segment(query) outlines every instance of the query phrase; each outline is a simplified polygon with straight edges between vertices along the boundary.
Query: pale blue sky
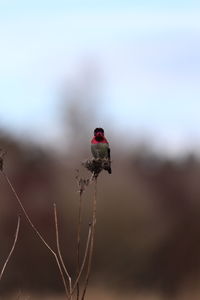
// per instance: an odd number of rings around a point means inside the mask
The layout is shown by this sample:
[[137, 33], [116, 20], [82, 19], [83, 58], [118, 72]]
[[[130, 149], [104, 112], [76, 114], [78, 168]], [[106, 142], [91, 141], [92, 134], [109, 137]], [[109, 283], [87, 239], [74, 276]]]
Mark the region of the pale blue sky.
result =
[[102, 0], [44, 1], [0, 0], [0, 104], [0, 125], [20, 135], [27, 134], [45, 141], [49, 139], [59, 139], [61, 135], [57, 114], [60, 88], [66, 82], [78, 83], [84, 68], [85, 61], [94, 64], [100, 75], [100, 82], [98, 86], [98, 99], [101, 99], [103, 111], [100, 118], [103, 125], [109, 118], [115, 127], [119, 127], [127, 133], [127, 127], [138, 135], [151, 135], [158, 146], [173, 151], [198, 145], [200, 137], [200, 120], [199, 116], [200, 106], [200, 1], [106, 1]]

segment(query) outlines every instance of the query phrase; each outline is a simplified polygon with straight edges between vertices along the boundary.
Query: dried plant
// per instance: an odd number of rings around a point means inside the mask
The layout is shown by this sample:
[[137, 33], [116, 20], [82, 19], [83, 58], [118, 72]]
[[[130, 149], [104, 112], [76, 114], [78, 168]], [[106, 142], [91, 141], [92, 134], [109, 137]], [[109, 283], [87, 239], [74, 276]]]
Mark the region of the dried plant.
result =
[[90, 171], [95, 178], [97, 178], [101, 171], [104, 170], [108, 171], [110, 169], [111, 163], [110, 159], [104, 158], [98, 158], [96, 159], [88, 159], [83, 162], [82, 163], [83, 166]]
[[23, 205], [10, 180], [4, 170], [1, 170], [2, 173], [11, 190], [21, 209], [27, 221], [32, 228], [33, 230], [45, 246], [50, 252], [54, 257], [55, 259], [61, 275], [63, 284], [65, 289], [65, 292], [66, 294], [68, 298], [70, 294], [68, 289], [64, 275], [58, 255], [50, 246], [43, 237], [39, 231], [35, 226], [31, 220]]
[[71, 296], [72, 292], [72, 284], [71, 277], [68, 271], [67, 270], [64, 262], [63, 259], [60, 248], [59, 233], [58, 225], [57, 208], [55, 202], [54, 205], [54, 216], [55, 224], [56, 238], [56, 242], [58, 255], [63, 269], [67, 277], [69, 285], [69, 296]]
[[[0, 170], [14, 196], [19, 205], [24, 216], [30, 226], [46, 248], [48, 249], [50, 254], [53, 255], [59, 270], [67, 299], [72, 300], [76, 289], [76, 296], [77, 300], [84, 300], [90, 276], [92, 259], [94, 246], [94, 241], [96, 221], [96, 213], [97, 191], [97, 178], [99, 174], [104, 168], [105, 171], [108, 167], [108, 160], [86, 160], [88, 161], [82, 164], [93, 173], [90, 179], [86, 179], [79, 176], [79, 172], [77, 171], [76, 179], [78, 187], [79, 197], [78, 222], [77, 229], [77, 250], [76, 254], [77, 258], [77, 270], [75, 278], [74, 283], [72, 281], [72, 277], [67, 268], [64, 262], [61, 251], [60, 246], [59, 234], [58, 219], [57, 208], [55, 203], [53, 204], [54, 212], [55, 229], [56, 245], [56, 250], [53, 249], [49, 244], [43, 237], [32, 221], [14, 187], [11, 181], [8, 176], [4, 170], [3, 165], [5, 152], [0, 151]], [[83, 193], [87, 187], [90, 183], [94, 183], [94, 194], [92, 202], [92, 220], [89, 226], [87, 239], [85, 247], [84, 256], [81, 263], [80, 255], [81, 235], [82, 216], [83, 206]], [[18, 222], [13, 245], [8, 257], [1, 272], [0, 279], [1, 279], [7, 264], [14, 250], [17, 240], [19, 231], [20, 223], [20, 219], [18, 216]], [[85, 277], [83, 280], [83, 291], [81, 296], [80, 294], [80, 280], [83, 273], [85, 267], [86, 271]]]
[[4, 171], [3, 170], [4, 156], [6, 155], [6, 151], [3, 151], [1, 148], [0, 150], [0, 171]]
[[[81, 234], [82, 216], [82, 209], [83, 197], [83, 193], [91, 182], [91, 177], [90, 179], [86, 179], [82, 177], [80, 177], [79, 172], [79, 170], [75, 170], [77, 171], [76, 178], [75, 176], [77, 183], [78, 187], [79, 199], [78, 219], [77, 232], [77, 274], [81, 273], [80, 272], [80, 252], [81, 238]], [[78, 300], [80, 296], [80, 292], [79, 281], [78, 279], [76, 288], [77, 290], [77, 300]], [[92, 231], [91, 227], [90, 230], [90, 236], [92, 232]], [[89, 250], [89, 246], [88, 244], [88, 248]]]
[[15, 233], [14, 240], [12, 247], [4, 264], [0, 274], [0, 280], [1, 280], [4, 273], [7, 265], [10, 260], [15, 248], [18, 238], [19, 231], [20, 227], [20, 216], [18, 216], [18, 219]]
[[87, 269], [86, 278], [84, 284], [84, 288], [81, 300], [85, 300], [84, 299], [86, 292], [89, 280], [91, 270], [91, 266], [93, 254], [94, 244], [95, 229], [96, 223], [96, 212], [97, 194], [97, 179], [95, 176], [94, 185], [94, 193], [92, 205], [92, 223], [91, 240], [89, 252], [88, 264]]

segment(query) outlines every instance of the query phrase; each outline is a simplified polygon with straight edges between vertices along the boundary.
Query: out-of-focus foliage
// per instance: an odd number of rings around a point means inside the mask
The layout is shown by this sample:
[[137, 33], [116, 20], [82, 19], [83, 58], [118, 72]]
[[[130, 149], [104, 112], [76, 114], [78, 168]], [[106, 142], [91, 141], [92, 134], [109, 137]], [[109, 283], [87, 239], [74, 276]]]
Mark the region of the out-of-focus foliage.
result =
[[[200, 171], [200, 163], [192, 154], [180, 159], [170, 160], [158, 155], [152, 155], [150, 150], [130, 150], [125, 155], [118, 144], [114, 142], [112, 148], [113, 172], [111, 176], [106, 172], [101, 173], [98, 182], [97, 234], [96, 235], [92, 282], [101, 282], [122, 289], [152, 289], [159, 290], [165, 293], [173, 294], [184, 286], [199, 283], [200, 273], [200, 187], [199, 183]], [[89, 178], [90, 174], [82, 168], [80, 162], [85, 159], [86, 152], [90, 157], [88, 140], [88, 149], [79, 146], [79, 160], [70, 160], [70, 153], [62, 157], [46, 149], [15, 140], [1, 133], [0, 142], [1, 148], [6, 149], [5, 169], [35, 224], [50, 243], [55, 246], [55, 231], [53, 217], [53, 202], [57, 202], [58, 208], [61, 242], [65, 260], [72, 273], [75, 267], [76, 233], [78, 198], [75, 169], [79, 168], [81, 174]], [[14, 254], [0, 285], [1, 292], [23, 289], [27, 290], [57, 290], [62, 291], [62, 286], [55, 262], [24, 220], [22, 224], [18, 243]], [[2, 265], [12, 242], [17, 213], [21, 211], [1, 175], [0, 180], [1, 199], [0, 204], [0, 265]], [[90, 185], [84, 194], [84, 215], [82, 245], [82, 251], [86, 241], [87, 227], [91, 216], [90, 205], [93, 191]]]

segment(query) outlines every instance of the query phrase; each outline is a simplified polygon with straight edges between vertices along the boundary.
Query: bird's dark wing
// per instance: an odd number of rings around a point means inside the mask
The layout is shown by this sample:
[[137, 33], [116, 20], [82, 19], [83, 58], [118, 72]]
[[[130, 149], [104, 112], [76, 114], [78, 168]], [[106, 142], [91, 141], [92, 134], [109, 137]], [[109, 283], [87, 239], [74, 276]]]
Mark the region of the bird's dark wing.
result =
[[111, 156], [110, 158], [110, 152], [111, 154], [110, 148], [108, 148], [108, 158], [110, 161]]
[[111, 166], [111, 157], [110, 152], [111, 154], [110, 148], [108, 148], [108, 157], [109, 165], [107, 169], [108, 173], [111, 174], [112, 173]]

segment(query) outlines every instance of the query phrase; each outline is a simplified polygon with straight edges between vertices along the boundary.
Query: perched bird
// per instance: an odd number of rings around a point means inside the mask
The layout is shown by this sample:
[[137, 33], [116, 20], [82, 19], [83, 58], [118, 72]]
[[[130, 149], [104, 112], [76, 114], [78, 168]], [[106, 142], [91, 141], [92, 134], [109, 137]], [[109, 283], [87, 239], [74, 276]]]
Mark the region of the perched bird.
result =
[[91, 151], [95, 159], [106, 159], [108, 160], [108, 164], [106, 168], [106, 169], [110, 175], [112, 173], [111, 168], [110, 151], [109, 144], [107, 140], [104, 135], [104, 130], [101, 128], [96, 128], [94, 131], [94, 136], [91, 141]]

